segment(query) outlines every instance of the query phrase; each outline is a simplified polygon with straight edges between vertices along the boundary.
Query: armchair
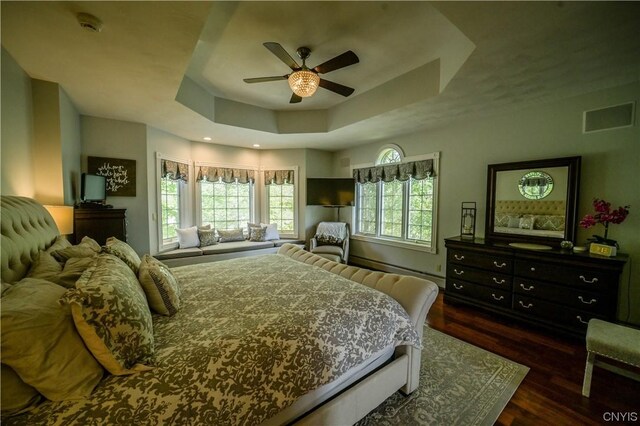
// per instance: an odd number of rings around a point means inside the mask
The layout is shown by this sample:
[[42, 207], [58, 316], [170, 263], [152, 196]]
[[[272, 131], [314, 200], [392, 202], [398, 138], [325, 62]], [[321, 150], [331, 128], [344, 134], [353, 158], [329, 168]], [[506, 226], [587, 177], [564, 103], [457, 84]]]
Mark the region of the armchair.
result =
[[310, 239], [310, 251], [315, 254], [340, 263], [347, 263], [349, 254], [349, 239], [350, 233], [348, 224], [341, 222], [320, 222], [317, 227], [315, 235]]

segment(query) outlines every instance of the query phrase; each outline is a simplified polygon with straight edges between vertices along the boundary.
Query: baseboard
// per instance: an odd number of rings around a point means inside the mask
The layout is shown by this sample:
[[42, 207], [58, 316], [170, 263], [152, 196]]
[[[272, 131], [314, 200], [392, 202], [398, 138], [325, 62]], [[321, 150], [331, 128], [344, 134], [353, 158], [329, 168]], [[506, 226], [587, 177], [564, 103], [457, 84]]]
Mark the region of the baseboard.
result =
[[387, 272], [400, 274], [414, 276], [432, 281], [437, 284], [439, 288], [445, 288], [445, 278], [410, 269], [397, 266], [356, 256], [350, 255], [348, 263], [351, 265]]

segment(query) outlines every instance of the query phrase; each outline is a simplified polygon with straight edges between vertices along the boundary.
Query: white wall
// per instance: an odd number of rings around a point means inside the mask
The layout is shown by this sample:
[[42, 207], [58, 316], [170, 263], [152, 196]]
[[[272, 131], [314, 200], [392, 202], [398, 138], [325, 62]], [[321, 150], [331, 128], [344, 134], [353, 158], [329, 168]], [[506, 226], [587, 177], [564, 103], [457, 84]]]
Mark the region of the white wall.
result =
[[16, 195], [28, 197], [34, 197], [35, 191], [32, 162], [33, 138], [33, 113], [31, 79], [14, 60], [6, 50], [2, 47], [1, 52], [1, 124], [1, 145], [0, 149], [1, 165], [0, 169], [1, 195]]
[[107, 196], [107, 202], [117, 208], [127, 208], [127, 231], [128, 237], [127, 241], [139, 254], [150, 253], [149, 209], [147, 171], [147, 125], [136, 123], [82, 115], [81, 120], [82, 148], [82, 170], [87, 171], [87, 156], [93, 156], [136, 160], [136, 197], [123, 197]]
[[[640, 130], [638, 126], [588, 134], [582, 134], [582, 115], [583, 111], [640, 99], [640, 84], [636, 83], [580, 96], [548, 104], [535, 106], [487, 117], [458, 119], [426, 131], [368, 144], [336, 153], [334, 167], [338, 176], [349, 176], [349, 164], [372, 162], [381, 146], [390, 143], [398, 144], [408, 156], [440, 151], [439, 197], [437, 241], [438, 253], [434, 255], [352, 240], [352, 254], [362, 257], [441, 276], [446, 259], [443, 238], [459, 235], [460, 203], [464, 201], [478, 201], [478, 235], [484, 235], [487, 164], [582, 155], [582, 168], [579, 201], [579, 217], [592, 211], [591, 203], [594, 197], [604, 198], [616, 206], [632, 204], [631, 213], [624, 224], [610, 226], [609, 237], [618, 240], [622, 251], [637, 259], [640, 255], [640, 196], [637, 176], [640, 163]], [[635, 261], [631, 266], [630, 287], [631, 321], [640, 324], [640, 262]], [[623, 320], [627, 318], [627, 284], [629, 277], [628, 272], [621, 282], [619, 316]], [[589, 236], [603, 231], [599, 228], [586, 230], [578, 229], [577, 244], [584, 244]], [[636, 107], [636, 123], [640, 122]]]

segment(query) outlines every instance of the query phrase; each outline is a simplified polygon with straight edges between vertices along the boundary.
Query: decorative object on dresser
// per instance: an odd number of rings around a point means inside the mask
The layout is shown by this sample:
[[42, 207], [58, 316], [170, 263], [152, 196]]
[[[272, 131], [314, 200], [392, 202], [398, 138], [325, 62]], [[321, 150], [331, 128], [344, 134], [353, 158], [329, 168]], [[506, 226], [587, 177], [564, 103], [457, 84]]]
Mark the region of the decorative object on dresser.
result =
[[476, 202], [462, 202], [461, 213], [461, 238], [472, 239], [475, 237], [476, 219]]
[[621, 206], [611, 211], [611, 203], [596, 198], [593, 202], [593, 206], [596, 214], [587, 214], [580, 222], [580, 226], [586, 229], [601, 223], [604, 227], [604, 237], [594, 235], [590, 247], [590, 252], [594, 254], [609, 256], [616, 256], [618, 245], [616, 241], [608, 238], [608, 234], [609, 224], [619, 224], [623, 222], [629, 213], [630, 205]]
[[124, 242], [127, 242], [127, 232], [126, 209], [96, 208], [76, 208], [74, 211], [74, 219], [75, 239], [76, 243], [80, 242], [84, 236], [88, 236], [97, 241], [99, 245], [104, 245], [108, 237], [114, 237]]
[[488, 165], [487, 194], [487, 204], [485, 238], [490, 241], [533, 243], [558, 247], [563, 240], [575, 241], [577, 205], [579, 187], [581, 156]]
[[444, 239], [447, 250], [447, 264], [445, 302], [463, 303], [475, 306], [566, 334], [584, 336], [590, 318], [612, 321], [616, 320], [619, 278], [627, 259], [626, 255], [608, 258], [582, 253], [567, 252], [556, 249], [536, 251], [515, 248], [503, 243], [486, 241], [482, 239], [469, 240], [458, 237]]

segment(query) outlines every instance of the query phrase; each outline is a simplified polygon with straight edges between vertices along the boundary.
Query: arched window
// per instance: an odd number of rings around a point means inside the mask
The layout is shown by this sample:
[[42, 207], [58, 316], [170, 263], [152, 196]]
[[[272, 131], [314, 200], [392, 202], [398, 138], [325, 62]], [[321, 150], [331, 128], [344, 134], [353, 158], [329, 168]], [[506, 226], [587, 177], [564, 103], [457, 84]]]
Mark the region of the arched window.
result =
[[395, 147], [384, 147], [379, 153], [375, 163], [377, 165], [390, 164], [403, 162], [402, 161], [403, 156], [400, 149]]

